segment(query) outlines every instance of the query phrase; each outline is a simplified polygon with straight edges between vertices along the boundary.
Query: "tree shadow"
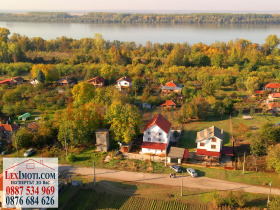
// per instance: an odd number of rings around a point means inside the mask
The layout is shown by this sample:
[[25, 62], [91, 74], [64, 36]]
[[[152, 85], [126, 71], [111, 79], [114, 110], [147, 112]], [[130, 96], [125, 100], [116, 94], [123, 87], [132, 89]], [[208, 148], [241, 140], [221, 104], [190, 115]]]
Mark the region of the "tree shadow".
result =
[[206, 175], [207, 174], [203, 171], [196, 169], [195, 170], [198, 175], [198, 177], [202, 177]]

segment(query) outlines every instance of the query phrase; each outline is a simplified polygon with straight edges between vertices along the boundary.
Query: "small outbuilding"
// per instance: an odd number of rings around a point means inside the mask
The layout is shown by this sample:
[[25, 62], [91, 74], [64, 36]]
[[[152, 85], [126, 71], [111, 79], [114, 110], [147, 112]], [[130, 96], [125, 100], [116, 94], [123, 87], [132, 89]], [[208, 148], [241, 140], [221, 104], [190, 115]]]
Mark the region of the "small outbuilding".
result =
[[170, 150], [167, 157], [167, 162], [170, 163], [175, 162], [179, 164], [181, 164], [183, 161], [183, 159], [187, 159], [188, 157], [189, 152], [188, 149], [176, 147], [170, 147]]
[[18, 117], [18, 120], [22, 120], [25, 121], [29, 119], [30, 119], [31, 115], [29, 112], [26, 113]]
[[95, 132], [96, 134], [96, 151], [103, 151], [107, 152], [109, 148], [109, 130], [107, 129], [100, 129]]

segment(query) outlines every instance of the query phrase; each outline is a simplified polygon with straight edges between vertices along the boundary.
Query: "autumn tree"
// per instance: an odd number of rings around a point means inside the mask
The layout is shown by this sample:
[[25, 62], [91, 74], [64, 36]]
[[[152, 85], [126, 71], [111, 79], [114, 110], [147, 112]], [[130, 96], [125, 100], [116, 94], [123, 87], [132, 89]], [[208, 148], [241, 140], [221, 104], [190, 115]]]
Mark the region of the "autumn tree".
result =
[[112, 103], [107, 112], [106, 118], [108, 122], [110, 125], [110, 129], [113, 133], [116, 141], [128, 143], [131, 142], [132, 138], [137, 134], [141, 120], [139, 111], [135, 106], [128, 104], [124, 104], [119, 101], [116, 101]]
[[74, 87], [72, 89], [72, 93], [74, 100], [75, 105], [82, 104], [86, 103], [92, 100], [94, 96], [95, 92], [95, 87], [89, 83], [87, 82], [79, 82], [78, 84], [74, 85]]
[[273, 169], [278, 173], [280, 173], [280, 144], [276, 144], [278, 145], [271, 145], [268, 149], [268, 154], [266, 159], [268, 168]]

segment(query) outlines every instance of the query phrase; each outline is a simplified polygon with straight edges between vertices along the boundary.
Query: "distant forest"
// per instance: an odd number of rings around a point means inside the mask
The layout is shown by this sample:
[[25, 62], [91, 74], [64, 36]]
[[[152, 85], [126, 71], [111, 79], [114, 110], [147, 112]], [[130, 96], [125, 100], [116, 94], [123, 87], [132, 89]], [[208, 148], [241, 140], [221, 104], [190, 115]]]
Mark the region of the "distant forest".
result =
[[24, 14], [0, 13], [0, 21], [15, 21], [38, 22], [47, 22], [80, 23], [122, 23], [135, 24], [137, 23], [154, 24], [162, 23], [167, 24], [190, 24], [201, 23], [224, 24], [280, 24], [280, 14], [245, 14], [213, 13], [205, 13], [183, 14], [134, 14], [98, 12], [91, 12], [84, 15], [72, 15], [68, 13], [64, 12], [29, 12]]

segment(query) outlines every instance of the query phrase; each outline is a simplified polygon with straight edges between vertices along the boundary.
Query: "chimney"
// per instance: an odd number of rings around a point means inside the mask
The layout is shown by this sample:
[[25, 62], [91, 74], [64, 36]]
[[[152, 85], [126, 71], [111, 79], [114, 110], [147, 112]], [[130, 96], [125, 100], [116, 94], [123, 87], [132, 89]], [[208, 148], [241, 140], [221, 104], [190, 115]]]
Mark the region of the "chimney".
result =
[[223, 134], [223, 128], [221, 131], [221, 134]]
[[8, 121], [6, 121], [6, 124], [8, 124]]

